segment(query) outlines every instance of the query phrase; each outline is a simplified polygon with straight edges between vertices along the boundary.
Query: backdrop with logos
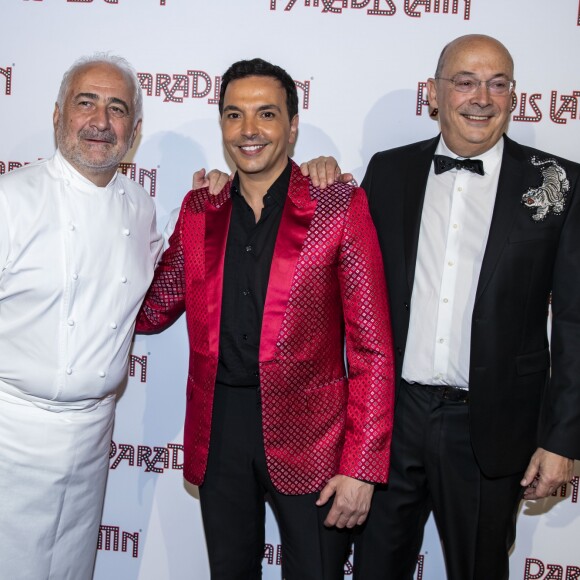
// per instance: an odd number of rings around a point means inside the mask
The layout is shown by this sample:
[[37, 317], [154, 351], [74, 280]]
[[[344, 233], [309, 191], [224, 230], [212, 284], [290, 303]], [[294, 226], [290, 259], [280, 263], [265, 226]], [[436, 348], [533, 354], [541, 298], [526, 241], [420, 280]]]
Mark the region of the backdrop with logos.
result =
[[[221, 141], [217, 105], [221, 74], [233, 61], [260, 56], [285, 68], [297, 82], [301, 126], [293, 157], [300, 162], [321, 154], [332, 155], [360, 181], [373, 152], [427, 138], [438, 132], [437, 122], [429, 118], [424, 81], [433, 74], [441, 47], [455, 36], [474, 32], [494, 35], [510, 48], [516, 64], [517, 85], [509, 134], [521, 142], [580, 162], [578, 102], [580, 95], [580, 0], [564, 0], [306, 0], [13, 0], [3, 3], [0, 20], [0, 174], [53, 153], [52, 112], [62, 74], [77, 57], [101, 50], [123, 55], [137, 68], [144, 93], [145, 118], [140, 139], [121, 169], [144, 186], [157, 203], [159, 228], [163, 229], [190, 186], [192, 172], [199, 167], [228, 169]], [[95, 580], [209, 580], [197, 489], [185, 483], [182, 476], [182, 442], [188, 346], [183, 319], [159, 336], [135, 337], [127, 383], [119, 397], [116, 423], [110, 455], [110, 471], [95, 574]], [[578, 500], [580, 469], [577, 463], [574, 480], [560, 495], [542, 501], [521, 503], [516, 546], [510, 558], [511, 578], [526, 580], [580, 580], [580, 504]], [[437, 530], [430, 519], [416, 572], [416, 579], [441, 580], [445, 575]], [[264, 579], [280, 579], [280, 538], [272, 513], [267, 511]], [[351, 563], [345, 563], [345, 579], [352, 575]]]

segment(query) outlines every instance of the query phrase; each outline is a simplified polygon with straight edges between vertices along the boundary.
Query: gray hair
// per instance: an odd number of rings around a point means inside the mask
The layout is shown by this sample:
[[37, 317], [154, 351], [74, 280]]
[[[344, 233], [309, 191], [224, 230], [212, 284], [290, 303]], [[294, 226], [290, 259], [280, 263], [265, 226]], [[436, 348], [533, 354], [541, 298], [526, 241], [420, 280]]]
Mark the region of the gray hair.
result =
[[63, 108], [65, 99], [72, 79], [79, 70], [90, 65], [103, 63], [108, 64], [118, 69], [130, 82], [133, 88], [134, 125], [143, 117], [143, 96], [140, 84], [135, 70], [129, 62], [125, 58], [107, 53], [103, 52], [97, 52], [92, 55], [82, 57], [75, 61], [65, 73], [62, 79], [56, 103], [61, 111]]

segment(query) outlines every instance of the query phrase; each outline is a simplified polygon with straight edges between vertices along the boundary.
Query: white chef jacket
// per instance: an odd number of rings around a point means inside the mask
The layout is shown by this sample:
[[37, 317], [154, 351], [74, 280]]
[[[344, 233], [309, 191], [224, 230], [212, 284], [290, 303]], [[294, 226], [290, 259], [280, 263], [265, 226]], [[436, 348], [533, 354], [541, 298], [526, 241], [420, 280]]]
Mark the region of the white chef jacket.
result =
[[137, 312], [151, 280], [162, 243], [156, 227], [154, 202], [143, 188], [122, 174], [116, 173], [106, 187], [98, 187], [81, 175], [57, 151], [51, 159], [35, 162], [0, 177], [0, 390], [53, 410], [89, 407], [114, 392], [126, 376], [128, 355]]

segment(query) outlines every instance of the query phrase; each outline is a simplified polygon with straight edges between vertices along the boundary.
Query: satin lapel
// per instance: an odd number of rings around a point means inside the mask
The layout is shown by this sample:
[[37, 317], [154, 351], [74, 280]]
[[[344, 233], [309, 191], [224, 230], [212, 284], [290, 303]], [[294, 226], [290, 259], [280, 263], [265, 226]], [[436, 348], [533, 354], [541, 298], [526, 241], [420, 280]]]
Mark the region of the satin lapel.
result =
[[310, 199], [308, 180], [300, 175], [297, 167], [293, 165], [290, 184], [281, 219], [273, 255], [263, 316], [260, 345], [260, 362], [274, 359], [277, 339], [286, 309], [297, 262], [316, 207], [316, 201]]
[[407, 278], [409, 293], [413, 288], [422, 210], [428, 177], [435, 150], [439, 141], [439, 136], [426, 144], [412, 160], [407, 168], [407, 175], [402, 177], [406, 185], [404, 204], [404, 246]]
[[525, 190], [526, 171], [525, 156], [517, 144], [504, 135], [504, 149], [497, 191], [487, 243], [479, 278], [476, 296], [476, 301], [480, 297], [490, 280], [498, 260], [504, 248], [517, 212], [521, 206], [521, 197]]
[[209, 354], [217, 356], [219, 348], [220, 318], [222, 302], [224, 265], [226, 246], [232, 207], [231, 198], [217, 208], [212, 204], [206, 202], [205, 220], [205, 278], [208, 313], [208, 330]]

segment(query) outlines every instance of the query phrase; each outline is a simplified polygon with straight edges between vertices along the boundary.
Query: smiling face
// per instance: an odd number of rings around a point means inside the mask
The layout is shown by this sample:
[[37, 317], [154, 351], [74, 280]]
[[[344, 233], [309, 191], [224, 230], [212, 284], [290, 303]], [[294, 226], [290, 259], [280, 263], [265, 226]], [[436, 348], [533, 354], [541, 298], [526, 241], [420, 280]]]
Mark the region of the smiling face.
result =
[[298, 114], [289, 119], [286, 101], [286, 92], [278, 80], [268, 76], [250, 76], [231, 81], [227, 86], [224, 96], [221, 124], [224, 145], [235, 164], [243, 187], [245, 181], [259, 182], [269, 187], [283, 171], [287, 164], [288, 146], [295, 142], [298, 124]]
[[56, 105], [53, 117], [57, 146], [64, 157], [85, 177], [100, 187], [106, 185], [113, 176], [118, 166], [132, 145], [140, 127], [141, 121], [135, 123], [133, 101], [133, 88], [129, 79], [116, 67], [107, 63], [92, 63], [77, 70], [71, 80], [61, 109]]
[[506, 131], [509, 120], [512, 94], [500, 95], [491, 95], [484, 82], [473, 94], [467, 94], [455, 91], [453, 83], [442, 79], [453, 79], [458, 75], [467, 76], [476, 80], [488, 81], [492, 79], [513, 80], [513, 62], [508, 52], [503, 45], [494, 39], [486, 36], [471, 35], [454, 40], [445, 51], [442, 64], [438, 73], [441, 79], [428, 79], [428, 94], [430, 106], [438, 108], [442, 135], [448, 147], [457, 155], [463, 157], [471, 157], [479, 155], [492, 148]]

